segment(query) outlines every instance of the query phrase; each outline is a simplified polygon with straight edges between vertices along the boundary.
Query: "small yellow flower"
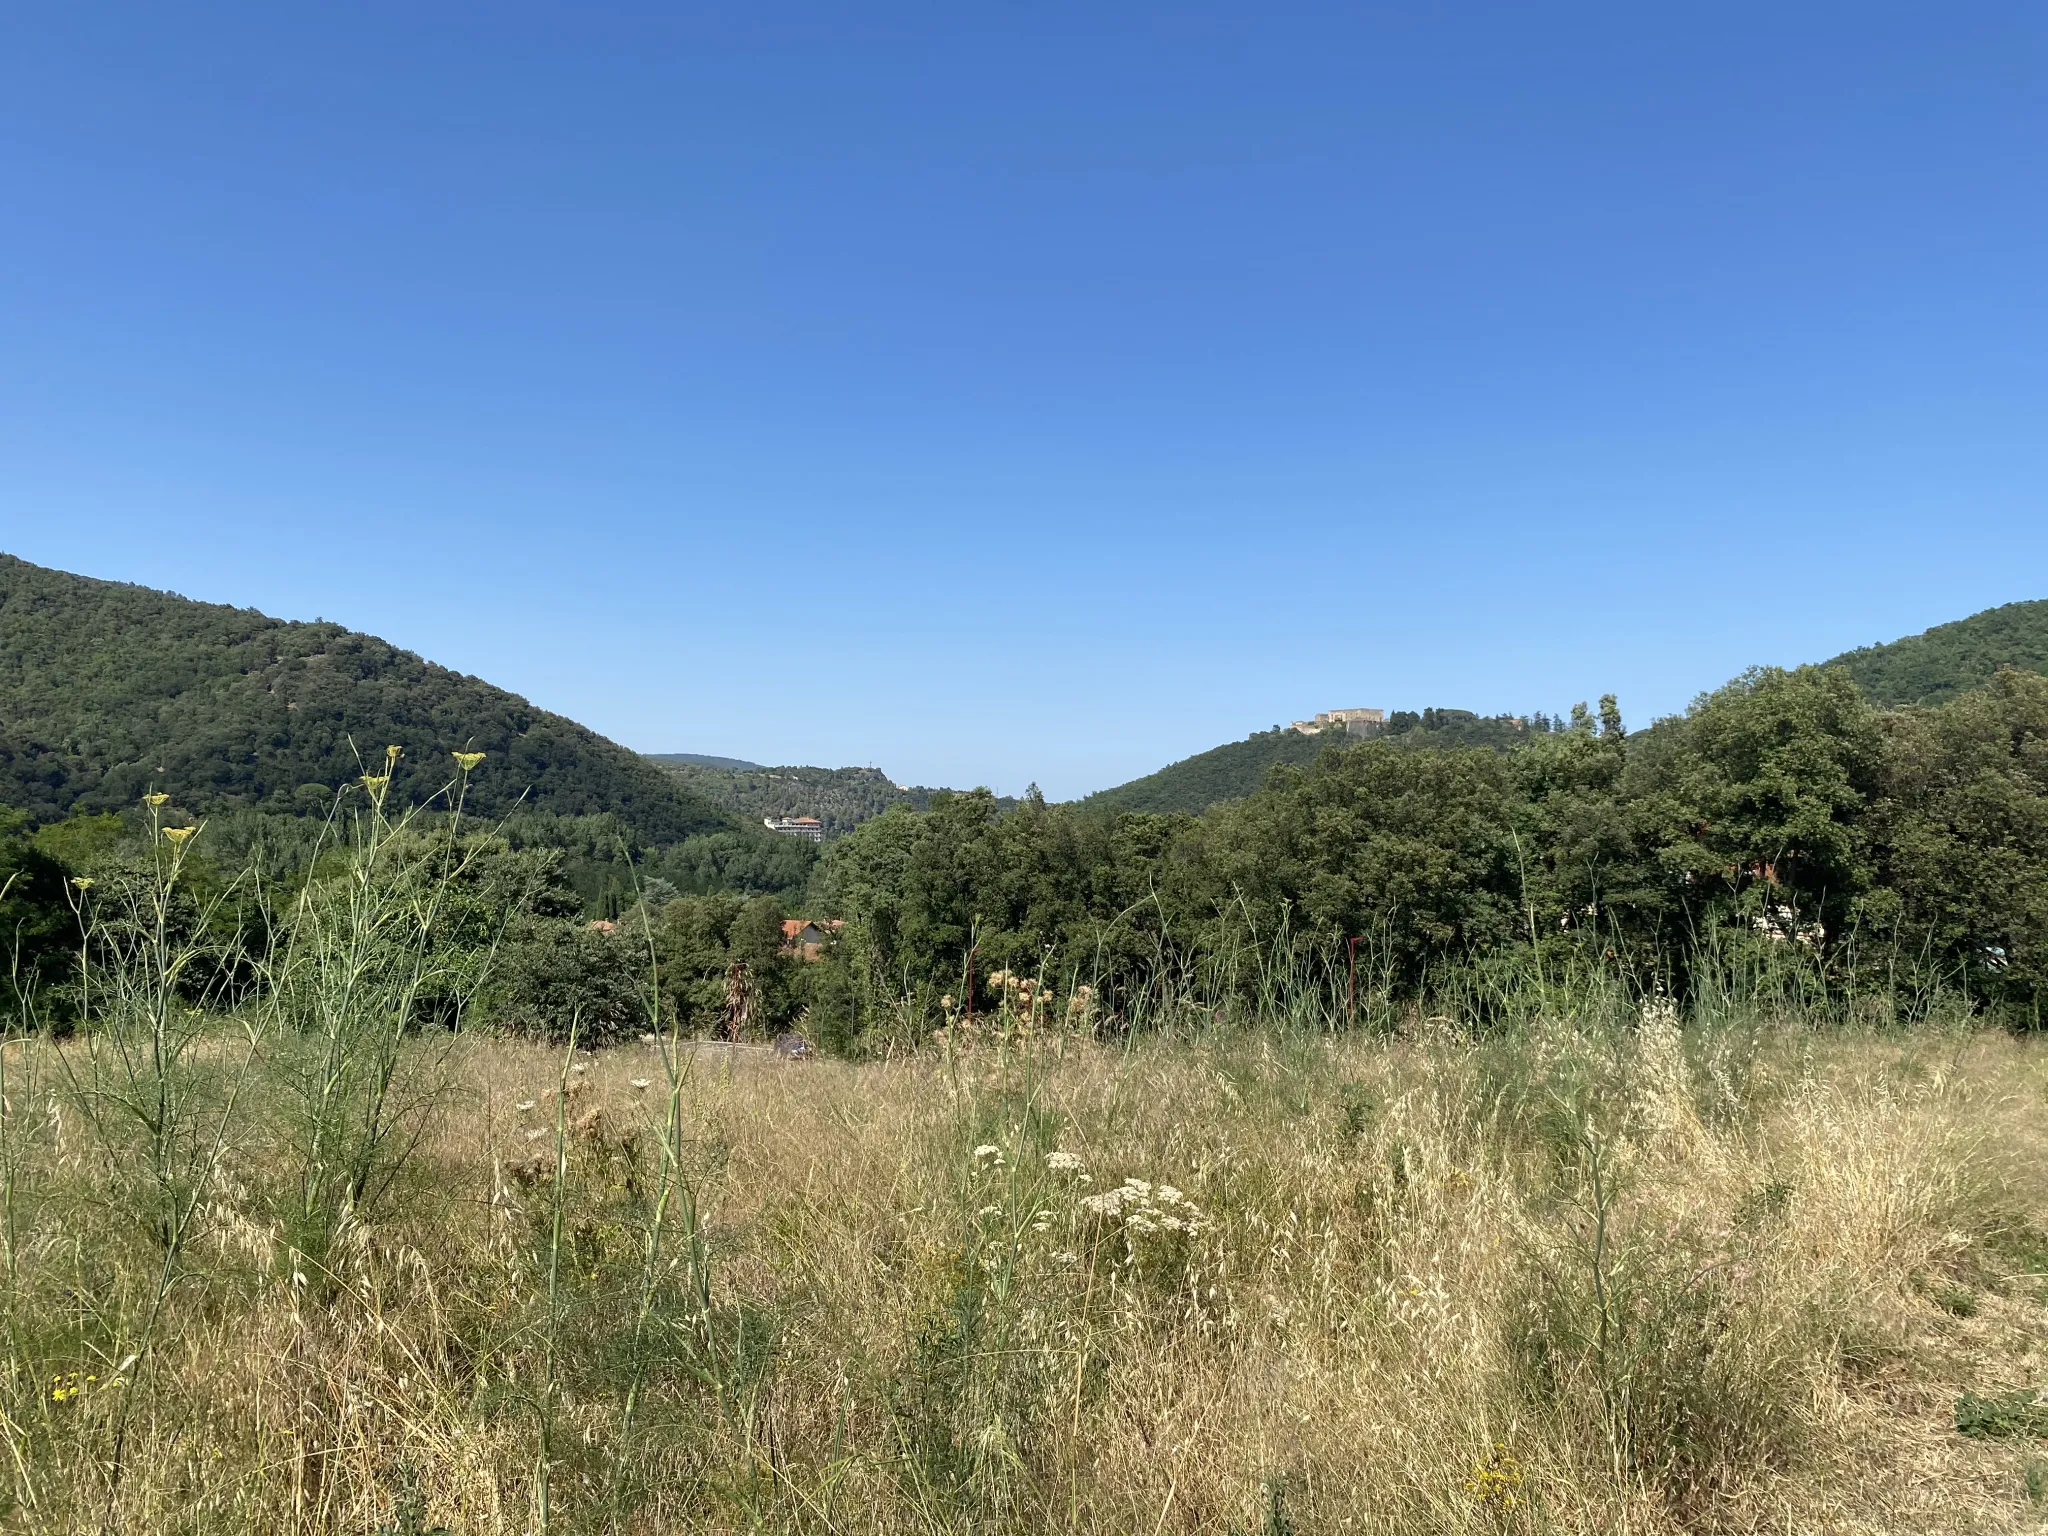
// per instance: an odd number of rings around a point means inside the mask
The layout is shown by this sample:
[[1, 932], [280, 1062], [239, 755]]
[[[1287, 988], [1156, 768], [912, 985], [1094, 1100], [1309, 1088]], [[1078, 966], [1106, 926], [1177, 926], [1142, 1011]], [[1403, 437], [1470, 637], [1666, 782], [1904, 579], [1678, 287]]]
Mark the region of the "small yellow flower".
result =
[[197, 827], [167, 827], [162, 829], [163, 836], [175, 846], [181, 846], [197, 832]]
[[153, 792], [142, 796], [143, 803], [153, 808], [160, 808], [168, 803], [170, 797], [165, 793]]
[[1525, 1500], [1522, 1490], [1524, 1475], [1520, 1463], [1504, 1444], [1496, 1443], [1490, 1456], [1476, 1462], [1466, 1484], [1466, 1490], [1479, 1505], [1507, 1513], [1523, 1508]]
[[92, 878], [84, 876], [73, 876], [69, 882], [78, 890], [83, 891], [91, 888], [95, 883]]
[[390, 783], [390, 774], [383, 775], [363, 775], [360, 781], [364, 788], [374, 794], [381, 793]]
[[456, 752], [451, 754], [461, 770], [466, 773], [474, 770], [485, 758], [486, 754], [482, 752]]
[[387, 764], [395, 764], [403, 754], [403, 749], [397, 745], [388, 745], [386, 751]]

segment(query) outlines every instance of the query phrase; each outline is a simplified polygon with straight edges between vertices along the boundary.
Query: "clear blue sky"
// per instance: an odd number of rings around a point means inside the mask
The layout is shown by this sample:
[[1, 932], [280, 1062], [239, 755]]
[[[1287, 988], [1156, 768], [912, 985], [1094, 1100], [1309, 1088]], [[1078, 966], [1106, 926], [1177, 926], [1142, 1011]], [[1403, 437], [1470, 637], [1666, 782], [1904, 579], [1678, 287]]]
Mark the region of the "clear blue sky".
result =
[[15, 6], [0, 33], [0, 548], [48, 564], [369, 630], [572, 715], [634, 747], [885, 768], [899, 778], [1075, 795], [1318, 707], [1557, 708], [1610, 689], [1639, 722], [1755, 663], [1810, 660], [2048, 589], [2048, 19], [2040, 5], [1137, 5], [957, 0], [950, 4]]

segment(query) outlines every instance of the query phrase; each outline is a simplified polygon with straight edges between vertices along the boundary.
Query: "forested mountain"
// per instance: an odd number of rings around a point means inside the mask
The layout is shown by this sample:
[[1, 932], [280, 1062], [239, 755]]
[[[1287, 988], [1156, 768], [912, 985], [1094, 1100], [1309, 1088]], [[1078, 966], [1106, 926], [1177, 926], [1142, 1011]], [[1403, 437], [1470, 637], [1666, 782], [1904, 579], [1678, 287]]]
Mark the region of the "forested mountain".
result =
[[[1871, 702], [1885, 708], [1943, 703], [1990, 680], [2002, 666], [2048, 674], [2048, 599], [2005, 605], [1901, 639], [1848, 652], [1825, 664], [1844, 668]], [[1274, 766], [1311, 763], [1327, 745], [1348, 743], [1341, 731], [1309, 736], [1279, 727], [1187, 758], [1149, 775], [1086, 797], [1077, 804], [1104, 811], [1197, 814], [1216, 804], [1245, 797], [1263, 785]], [[1525, 722], [1513, 716], [1482, 717], [1468, 711], [1432, 708], [1418, 712], [1394, 711], [1384, 738], [1413, 746], [1511, 749], [1564, 723], [1538, 715]]]
[[684, 765], [740, 771], [762, 771], [764, 766], [747, 760], [714, 755], [678, 752], [644, 754], [652, 761], [666, 765]]
[[1110, 812], [1179, 813], [1197, 814], [1212, 804], [1242, 797], [1262, 785], [1275, 765], [1310, 763], [1328, 745], [1340, 744], [1347, 739], [1340, 730], [1323, 735], [1306, 735], [1283, 726], [1182, 759], [1149, 775], [1091, 794], [1076, 802], [1080, 807]]
[[1276, 764], [1263, 786], [1196, 817], [1109, 813], [1030, 800], [1004, 816], [982, 795], [935, 795], [929, 813], [891, 812], [828, 848], [817, 878], [829, 910], [847, 923], [830, 959], [848, 974], [840, 994], [819, 990], [816, 1008], [840, 1007], [843, 1038], [877, 1026], [915, 1033], [947, 1022], [964, 995], [991, 1009], [1011, 969], [1057, 984], [1086, 1017], [1113, 1006], [1129, 1024], [1176, 986], [1214, 1006], [1253, 997], [1277, 975], [1321, 977], [1333, 1009], [1370, 987], [1390, 1004], [1445, 990], [1502, 1001], [1521, 985], [1604, 971], [1636, 990], [1681, 997], [1762, 979], [1860, 1008], [1875, 1000], [1907, 1017], [1941, 997], [2038, 1029], [2048, 1006], [2048, 678], [2011, 668], [1940, 707], [1887, 712], [1872, 707], [1841, 668], [1753, 670], [1649, 729], [1628, 733], [1610, 701], [1502, 751], [1464, 745], [1415, 751], [1420, 730], [1325, 749], [1307, 766]]
[[929, 788], [897, 785], [882, 771], [872, 767], [825, 768], [806, 766], [769, 767], [681, 754], [663, 754], [650, 756], [693, 793], [753, 826], [769, 817], [808, 816], [820, 819], [829, 840], [896, 805], [927, 809], [932, 792]]
[[1988, 681], [2000, 667], [2010, 666], [2033, 672], [2048, 672], [2048, 599], [2004, 605], [1885, 644], [1872, 645], [1837, 656], [1829, 665], [1843, 667], [1872, 702], [1885, 707], [1940, 704]]
[[[933, 787], [897, 784], [881, 769], [870, 767], [763, 766], [733, 759], [716, 759], [693, 754], [650, 754], [650, 760], [662, 764], [696, 794], [753, 827], [768, 817], [809, 816], [822, 821], [828, 842], [893, 807], [927, 810], [936, 791]], [[1015, 808], [1016, 799], [1000, 795], [991, 801], [1001, 811]]]
[[387, 744], [403, 746], [392, 792], [407, 800], [424, 800], [449, 778], [457, 749], [487, 753], [471, 784], [470, 806], [489, 817], [518, 805], [559, 816], [611, 815], [639, 845], [667, 847], [696, 835], [737, 831], [732, 819], [672, 774], [576, 723], [497, 688], [336, 624], [291, 622], [136, 586], [76, 576], [0, 555], [0, 801], [45, 822], [76, 812], [127, 809], [152, 785], [172, 793], [180, 807], [195, 814], [324, 810], [333, 789], [382, 764]]
[[[196, 858], [218, 877], [249, 866], [311, 878], [313, 815], [398, 743], [394, 799], [418, 805], [446, 782], [452, 751], [482, 750], [470, 803], [503, 829], [472, 833], [509, 928], [501, 994], [484, 1014], [525, 1028], [626, 1030], [648, 925], [589, 926], [589, 917], [653, 917], [675, 1016], [707, 1028], [729, 1014], [732, 965], [760, 973], [758, 1023], [805, 1025], [839, 1048], [922, 1036], [962, 1000], [1007, 1008], [1014, 973], [1059, 977], [1072, 1016], [1125, 1028], [1171, 989], [1225, 997], [1280, 965], [1311, 964], [1392, 1004], [1450, 986], [1615, 966], [1636, 986], [1681, 995], [1708, 966], [1790, 966], [1847, 999], [1881, 983], [1923, 999], [1944, 991], [2037, 1028], [2048, 993], [2048, 677], [1998, 665], [2043, 662], [2048, 604], [2015, 605], [1826, 666], [1752, 671], [1649, 729], [1628, 732], [1611, 697], [1561, 720], [1398, 711], [1374, 740], [1268, 731], [1071, 805], [899, 787], [876, 769], [726, 767], [645, 759], [500, 690], [334, 624], [293, 622], [0, 559], [0, 808], [0, 874], [15, 873], [0, 919], [36, 975], [62, 973], [68, 878], [108, 883], [158, 844], [159, 815], [208, 818]], [[814, 965], [781, 954], [781, 897], [845, 923]], [[761, 829], [763, 815], [814, 814], [838, 835], [824, 850]], [[1938, 697], [1974, 671], [1988, 680], [1935, 707], [1885, 711], [1870, 700]], [[136, 800], [154, 786], [173, 798], [144, 819]]]
[[[1348, 745], [1359, 740], [1336, 728], [1312, 735], [1281, 726], [1186, 758], [1147, 776], [1087, 796], [1075, 804], [1095, 811], [1198, 814], [1221, 802], [1240, 799], [1261, 787], [1276, 766], [1312, 763], [1326, 747]], [[1504, 749], [1525, 743], [1531, 730], [1546, 731], [1551, 723], [1538, 715], [1532, 723], [1510, 716], [1483, 717], [1466, 710], [1433, 708], [1418, 712], [1394, 711], [1379, 739], [1411, 747], [1484, 747]]]

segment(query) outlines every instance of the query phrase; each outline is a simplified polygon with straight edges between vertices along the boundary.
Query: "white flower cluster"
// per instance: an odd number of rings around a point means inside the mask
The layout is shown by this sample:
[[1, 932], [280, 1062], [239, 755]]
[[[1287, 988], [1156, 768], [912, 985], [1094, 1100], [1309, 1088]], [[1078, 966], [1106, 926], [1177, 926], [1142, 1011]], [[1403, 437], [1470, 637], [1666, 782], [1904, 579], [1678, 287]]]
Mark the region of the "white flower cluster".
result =
[[1159, 1233], [1194, 1235], [1208, 1224], [1198, 1207], [1176, 1188], [1168, 1184], [1155, 1185], [1136, 1178], [1127, 1178], [1120, 1187], [1083, 1197], [1079, 1204], [1083, 1212], [1099, 1219], [1120, 1223], [1127, 1232], [1141, 1235]]
[[1821, 923], [1803, 920], [1793, 907], [1781, 904], [1773, 904], [1752, 919], [1753, 928], [1761, 937], [1774, 942], [1792, 941], [1807, 949], [1818, 950], [1825, 940], [1825, 930]]
[[1051, 1172], [1079, 1173], [1084, 1171], [1084, 1164], [1078, 1155], [1064, 1151], [1053, 1151], [1046, 1156], [1046, 1166]]

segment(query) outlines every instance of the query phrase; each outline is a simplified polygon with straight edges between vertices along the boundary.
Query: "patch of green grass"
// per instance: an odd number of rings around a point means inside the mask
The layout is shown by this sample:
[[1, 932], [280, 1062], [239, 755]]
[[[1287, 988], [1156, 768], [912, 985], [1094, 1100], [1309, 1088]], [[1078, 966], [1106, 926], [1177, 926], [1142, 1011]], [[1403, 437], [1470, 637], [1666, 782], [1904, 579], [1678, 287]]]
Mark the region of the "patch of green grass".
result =
[[1967, 1287], [1958, 1285], [1946, 1285], [1936, 1289], [1932, 1297], [1943, 1310], [1958, 1318], [1966, 1319], [1976, 1317], [1980, 1310], [1980, 1299], [1976, 1292]]
[[2048, 1435], [2048, 1404], [2042, 1403], [2035, 1389], [2025, 1388], [2005, 1393], [1984, 1395], [1967, 1390], [1958, 1398], [1955, 1408], [1955, 1421], [1958, 1431], [1968, 1437], [1978, 1439], [2006, 1439]]

